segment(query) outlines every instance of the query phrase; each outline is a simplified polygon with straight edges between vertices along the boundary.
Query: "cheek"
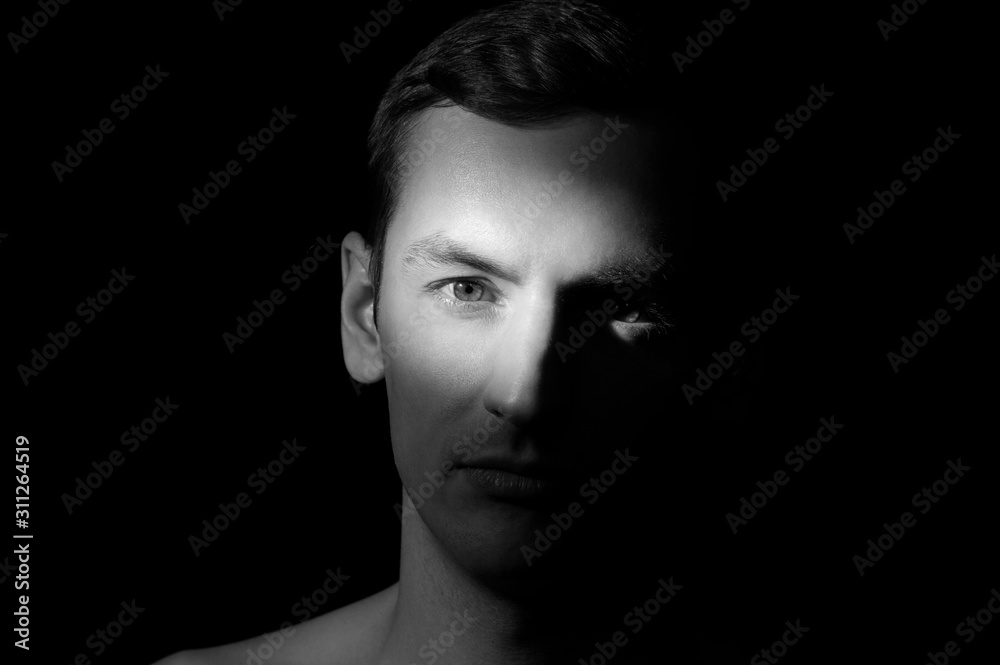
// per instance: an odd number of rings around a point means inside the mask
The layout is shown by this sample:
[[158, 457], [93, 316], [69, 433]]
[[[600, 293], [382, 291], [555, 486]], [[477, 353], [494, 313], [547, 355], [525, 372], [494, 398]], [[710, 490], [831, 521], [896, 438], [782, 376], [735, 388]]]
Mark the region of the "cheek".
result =
[[401, 477], [406, 485], [422, 482], [423, 473], [440, 467], [444, 451], [462, 438], [463, 426], [482, 409], [481, 391], [476, 389], [477, 376], [481, 376], [482, 350], [465, 343], [462, 336], [472, 332], [471, 325], [463, 332], [460, 326], [449, 325], [441, 313], [421, 310], [427, 305], [405, 298], [387, 302], [385, 310], [394, 312], [383, 320], [380, 333], [385, 373], [393, 451]]
[[473, 395], [481, 393], [482, 381], [488, 374], [492, 333], [481, 321], [460, 317], [445, 310], [429, 296], [395, 288], [393, 295], [387, 298], [383, 311], [386, 315], [380, 334], [390, 406], [406, 408], [419, 414], [456, 410]]
[[455, 353], [455, 349], [434, 321], [415, 312], [406, 312], [385, 326], [385, 334], [381, 335], [382, 351], [389, 406], [401, 414], [430, 415], [446, 406], [462, 388], [468, 371], [468, 362]]

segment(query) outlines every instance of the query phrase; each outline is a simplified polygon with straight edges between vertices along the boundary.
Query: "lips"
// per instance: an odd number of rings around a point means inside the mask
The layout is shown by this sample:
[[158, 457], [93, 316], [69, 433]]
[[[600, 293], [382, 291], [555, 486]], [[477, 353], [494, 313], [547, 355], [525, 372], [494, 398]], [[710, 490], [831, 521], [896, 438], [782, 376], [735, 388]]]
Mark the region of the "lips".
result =
[[526, 499], [541, 498], [555, 494], [565, 486], [563, 475], [553, 468], [537, 464], [520, 464], [506, 459], [465, 463], [459, 470], [474, 487], [494, 497], [509, 499]]

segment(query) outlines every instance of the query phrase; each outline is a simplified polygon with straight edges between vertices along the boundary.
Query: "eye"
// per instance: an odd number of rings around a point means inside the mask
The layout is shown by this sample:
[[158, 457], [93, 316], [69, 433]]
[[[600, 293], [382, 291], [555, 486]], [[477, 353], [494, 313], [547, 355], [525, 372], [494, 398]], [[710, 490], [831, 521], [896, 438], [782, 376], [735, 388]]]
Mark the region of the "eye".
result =
[[612, 316], [619, 317], [615, 319], [625, 323], [633, 323], [637, 322], [644, 312], [644, 308], [630, 307], [625, 307], [623, 308], [619, 308], [619, 312]]
[[472, 278], [453, 278], [432, 283], [426, 288], [446, 307], [454, 309], [472, 311], [487, 308], [499, 302], [500, 298], [494, 287], [484, 280]]
[[471, 302], [480, 301], [485, 293], [484, 286], [474, 281], [458, 280], [446, 285], [446, 293], [449, 289], [455, 298], [462, 301]]
[[660, 312], [655, 302], [636, 299], [623, 302], [611, 316], [615, 320], [624, 323], [650, 323], [655, 321], [655, 313]]
[[675, 332], [678, 324], [677, 315], [654, 300], [644, 300], [636, 299], [622, 303], [610, 318], [615, 322], [620, 330], [631, 338], [637, 335], [647, 338], [661, 337], [668, 336]]

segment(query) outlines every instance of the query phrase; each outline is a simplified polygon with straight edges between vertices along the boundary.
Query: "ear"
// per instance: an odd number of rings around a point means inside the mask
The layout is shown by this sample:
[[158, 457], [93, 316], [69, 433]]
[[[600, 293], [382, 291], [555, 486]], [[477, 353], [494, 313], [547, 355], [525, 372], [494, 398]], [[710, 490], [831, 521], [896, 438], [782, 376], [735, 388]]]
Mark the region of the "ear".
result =
[[374, 322], [374, 291], [368, 270], [372, 251], [358, 232], [351, 232], [344, 239], [341, 245], [343, 291], [341, 305], [341, 327], [345, 364], [350, 375], [357, 383], [368, 384], [375, 383], [385, 376], [379, 335]]
[[746, 346], [746, 352], [734, 364], [733, 370], [719, 397], [719, 401], [713, 412], [713, 416], [719, 421], [726, 423], [738, 420], [746, 414], [750, 395], [756, 390], [766, 362], [767, 341], [761, 338], [756, 344]]

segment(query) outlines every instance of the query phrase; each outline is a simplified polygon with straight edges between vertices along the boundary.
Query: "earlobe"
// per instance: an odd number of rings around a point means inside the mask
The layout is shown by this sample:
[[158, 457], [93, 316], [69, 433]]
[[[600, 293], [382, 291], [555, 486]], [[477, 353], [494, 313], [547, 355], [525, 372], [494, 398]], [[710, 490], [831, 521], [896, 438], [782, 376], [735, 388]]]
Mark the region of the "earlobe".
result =
[[379, 336], [374, 321], [374, 291], [368, 269], [372, 251], [358, 232], [351, 232], [344, 239], [341, 245], [343, 291], [341, 301], [341, 327], [345, 364], [350, 375], [357, 382], [367, 384], [374, 383], [385, 377]]

